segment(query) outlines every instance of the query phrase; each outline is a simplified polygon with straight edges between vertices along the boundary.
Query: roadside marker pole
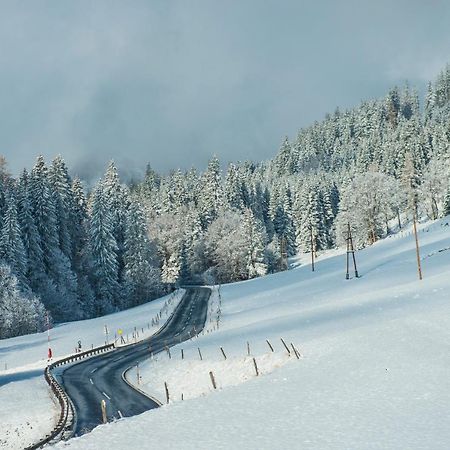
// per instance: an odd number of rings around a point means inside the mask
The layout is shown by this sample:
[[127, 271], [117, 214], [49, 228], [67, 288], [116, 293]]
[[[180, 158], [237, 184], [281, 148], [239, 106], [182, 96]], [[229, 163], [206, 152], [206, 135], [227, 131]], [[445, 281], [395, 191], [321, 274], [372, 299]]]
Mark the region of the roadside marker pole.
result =
[[212, 384], [214, 389], [217, 389], [216, 382], [212, 371], [209, 372], [209, 373]]
[[102, 416], [103, 424], [106, 424], [107, 422], [106, 407], [106, 403], [104, 399], [102, 399], [101, 402], [101, 406]]
[[256, 376], [259, 376], [259, 373], [256, 361], [256, 360], [253, 356], [253, 361], [256, 374]]
[[167, 385], [167, 382], [164, 382], [166, 397], [166, 402], [168, 405], [170, 400], [168, 387]]
[[352, 255], [355, 277], [359, 279], [359, 276], [356, 264], [355, 252], [353, 242], [350, 223], [348, 223], [347, 226], [347, 236], [346, 240], [347, 244], [346, 261], [346, 280], [350, 279], [349, 274], [349, 262], [350, 254]]
[[289, 356], [291, 353], [289, 348], [285, 342], [283, 338], [280, 338], [282, 342], [288, 353]]
[[418, 270], [419, 281], [423, 279], [421, 265], [420, 256], [419, 243], [417, 229], [416, 219], [416, 215], [414, 212], [413, 219], [413, 226], [415, 238], [416, 254]]

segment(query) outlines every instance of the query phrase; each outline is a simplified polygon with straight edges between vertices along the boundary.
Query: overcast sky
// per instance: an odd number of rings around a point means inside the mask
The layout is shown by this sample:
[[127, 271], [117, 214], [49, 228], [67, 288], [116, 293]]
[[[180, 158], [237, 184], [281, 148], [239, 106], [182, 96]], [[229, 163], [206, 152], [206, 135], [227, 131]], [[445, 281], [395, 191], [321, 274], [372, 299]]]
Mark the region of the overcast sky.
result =
[[74, 170], [84, 177], [97, 176], [111, 158], [124, 170], [133, 173], [142, 169], [148, 161], [157, 169], [165, 171], [175, 168], [204, 167], [211, 154], [217, 154], [223, 161], [268, 159], [276, 153], [283, 136], [293, 137], [298, 130], [340, 107], [350, 107], [365, 99], [383, 96], [389, 87], [407, 80], [421, 90], [450, 60], [450, 2], [446, 0], [337, 1], [265, 0], [211, 0], [51, 1], [0, 1], [0, 153], [5, 155], [13, 172], [32, 166], [37, 155], [43, 153], [48, 160], [60, 153]]

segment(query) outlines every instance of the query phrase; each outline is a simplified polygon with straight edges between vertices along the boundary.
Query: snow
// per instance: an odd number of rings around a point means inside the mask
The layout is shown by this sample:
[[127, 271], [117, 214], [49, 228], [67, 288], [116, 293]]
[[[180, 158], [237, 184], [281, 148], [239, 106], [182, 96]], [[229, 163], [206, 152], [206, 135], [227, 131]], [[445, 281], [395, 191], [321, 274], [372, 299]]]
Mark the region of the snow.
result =
[[51, 430], [58, 418], [59, 412], [54, 403], [45, 382], [43, 382], [42, 371], [40, 367], [36, 368], [31, 366], [14, 375], [6, 376], [0, 374], [0, 449], [18, 449], [38, 441], [43, 437], [42, 430]]
[[[345, 255], [337, 253], [318, 257], [314, 274], [307, 263], [286, 272], [244, 282], [220, 286], [221, 300], [219, 329], [210, 321], [206, 333], [172, 349], [172, 361], [162, 354], [142, 365], [142, 387], [163, 400], [161, 381], [165, 378], [174, 393], [173, 402], [139, 416], [98, 427], [90, 434], [56, 445], [57, 448], [85, 449], [112, 448], [149, 448], [150, 443], [162, 449], [294, 448], [309, 449], [447, 449], [450, 441], [450, 376], [450, 303], [448, 297], [450, 278], [449, 228], [445, 220], [419, 225], [424, 279], [418, 281], [414, 240], [408, 229], [356, 254], [360, 279], [345, 280]], [[287, 355], [280, 338], [297, 346], [304, 356], [298, 360]], [[262, 375], [256, 378], [247, 353], [247, 340], [262, 369]], [[214, 391], [208, 378], [212, 369], [220, 388]], [[274, 345], [275, 353], [270, 352], [266, 339]], [[203, 361], [198, 360], [197, 346], [201, 348]], [[209, 317], [216, 317], [217, 308], [213, 307]], [[220, 346], [226, 351], [227, 361], [221, 355]], [[185, 360], [180, 359], [181, 347], [185, 352]], [[180, 401], [182, 390], [187, 399]]]
[[[53, 397], [43, 377], [43, 371], [47, 363], [47, 353], [48, 349], [47, 332], [7, 339], [0, 341], [0, 448], [21, 448], [38, 440], [51, 431], [59, 416], [59, 406], [54, 404]], [[144, 339], [159, 329], [179, 302], [185, 290], [181, 289], [169, 295], [137, 307], [99, 318], [60, 324], [50, 331], [50, 345], [53, 352], [54, 360], [64, 357], [73, 352], [80, 339], [84, 350], [105, 344], [104, 325], [108, 326], [110, 343], [114, 340], [114, 335], [120, 327], [123, 331], [123, 336], [131, 342], [135, 327], [139, 334], [139, 339]], [[152, 327], [152, 321], [162, 310], [162, 319]]]
[[[410, 230], [357, 253], [358, 268], [363, 278], [344, 280], [345, 256], [337, 255], [318, 259], [315, 274], [307, 264], [287, 272], [221, 287], [222, 311], [219, 330], [172, 348], [173, 361], [162, 355], [142, 368], [144, 389], [148, 381], [171, 377], [173, 384], [177, 366], [181, 369], [179, 383], [188, 391], [188, 385], [193, 384], [191, 400], [176, 401], [159, 409], [97, 428], [90, 434], [56, 446], [85, 449], [133, 446], [148, 449], [149, 438], [163, 449], [175, 448], [316, 449], [419, 449], [424, 448], [447, 449], [450, 438], [449, 420], [450, 388], [450, 305], [448, 298], [450, 283], [450, 252], [437, 250], [448, 247], [449, 228], [438, 222], [422, 225], [420, 236], [423, 257], [424, 281], [417, 280], [414, 243]], [[228, 368], [242, 374], [242, 368], [233, 366], [238, 361], [245, 362], [247, 340], [257, 358], [271, 354], [265, 340], [269, 339], [275, 348], [275, 356], [284, 358], [280, 337], [297, 345], [304, 356], [259, 377], [250, 376], [237, 386], [226, 386], [208, 394], [195, 391], [208, 380], [203, 375], [212, 368], [219, 374], [218, 365], [221, 361], [220, 345], [230, 359]], [[194, 350], [199, 346], [206, 362], [201, 364]], [[186, 360], [180, 360], [180, 348], [185, 348]], [[161, 391], [160, 383], [152, 388]]]

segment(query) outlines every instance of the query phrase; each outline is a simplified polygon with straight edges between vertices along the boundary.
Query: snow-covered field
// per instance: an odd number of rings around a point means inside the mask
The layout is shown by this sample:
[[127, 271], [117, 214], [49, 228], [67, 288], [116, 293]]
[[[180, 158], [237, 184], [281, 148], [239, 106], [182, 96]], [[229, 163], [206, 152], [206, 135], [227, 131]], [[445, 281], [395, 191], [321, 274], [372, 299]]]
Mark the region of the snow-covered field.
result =
[[[171, 402], [179, 401], [206, 395], [214, 390], [213, 380], [217, 389], [240, 384], [255, 377], [258, 369], [258, 376], [269, 373], [286, 364], [298, 360], [287, 341], [289, 354], [280, 340], [268, 343], [264, 340], [260, 342], [237, 341], [233, 344], [228, 340], [220, 344], [211, 337], [203, 347], [203, 341], [198, 338], [194, 338], [177, 346], [171, 350], [170, 355], [165, 352], [159, 354], [141, 364], [139, 370], [140, 380], [138, 384], [137, 369], [128, 373], [128, 380], [139, 388], [158, 400], [162, 403], [166, 402], [165, 382], [167, 385]], [[216, 332], [217, 328], [221, 326], [222, 309], [221, 292], [217, 286], [213, 288], [209, 303], [207, 323], [203, 335]], [[273, 353], [269, 344], [274, 348]]]
[[[422, 246], [423, 282], [417, 279], [414, 238], [406, 232], [379, 242], [356, 254], [361, 279], [345, 280], [345, 256], [338, 252], [318, 259], [314, 274], [306, 264], [291, 271], [221, 287], [221, 320], [219, 329], [172, 348], [172, 360], [162, 354], [142, 368], [142, 387], [161, 397], [163, 379], [174, 392], [174, 402], [157, 410], [96, 428], [92, 433], [56, 446], [78, 449], [140, 448], [215, 449], [448, 449], [450, 440], [450, 249], [450, 229], [444, 220], [421, 225], [420, 240]], [[297, 345], [304, 357], [299, 360], [287, 356], [280, 337]], [[247, 341], [256, 360], [261, 363], [262, 375], [255, 377], [247, 353]], [[209, 370], [215, 374], [220, 389], [214, 391], [209, 383]], [[266, 338], [274, 345], [275, 353], [271, 354]], [[228, 356], [226, 362], [220, 350], [221, 345]], [[201, 349], [203, 361], [198, 357], [197, 346]], [[187, 400], [179, 402], [181, 390]], [[181, 361], [181, 347], [186, 358]]]
[[[0, 449], [18, 449], [37, 441], [51, 431], [59, 415], [59, 406], [54, 404], [53, 398], [43, 376], [43, 370], [47, 363], [48, 340], [47, 333], [40, 333], [0, 341]], [[108, 342], [114, 341], [115, 335], [120, 328], [125, 339], [134, 342], [133, 335], [135, 327], [140, 339], [145, 338], [157, 331], [171, 313], [183, 295], [184, 290], [179, 290], [172, 294], [135, 308], [95, 319], [61, 324], [50, 330], [50, 346], [53, 352], [54, 360], [73, 353], [80, 339], [83, 350], [106, 344], [105, 324], [108, 328]], [[162, 319], [152, 327], [152, 321], [162, 310]], [[169, 297], [174, 300], [168, 304]]]

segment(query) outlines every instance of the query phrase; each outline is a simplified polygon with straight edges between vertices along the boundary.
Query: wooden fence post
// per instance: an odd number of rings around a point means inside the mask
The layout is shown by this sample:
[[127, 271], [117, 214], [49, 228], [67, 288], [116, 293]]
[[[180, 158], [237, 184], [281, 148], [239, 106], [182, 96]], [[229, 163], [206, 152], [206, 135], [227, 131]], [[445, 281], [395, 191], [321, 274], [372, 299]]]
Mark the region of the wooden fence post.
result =
[[256, 360], [253, 356], [253, 361], [255, 369], [256, 375], [257, 376], [259, 376], [259, 373], [256, 361]]
[[273, 347], [267, 338], [266, 341], [270, 348], [272, 352], [274, 352], [274, 348]]
[[212, 384], [214, 389], [217, 389], [215, 379], [212, 371], [209, 372], [209, 373]]
[[106, 407], [106, 403], [104, 399], [103, 400], [102, 398], [101, 403], [102, 419], [104, 424], [108, 423], [107, 422]]
[[225, 360], [227, 359], [226, 355], [222, 347], [220, 347], [220, 349], [223, 355]]
[[165, 388], [166, 398], [166, 402], [168, 405], [170, 400], [168, 387], [167, 385], [167, 382], [164, 382]]
[[291, 352], [289, 348], [286, 344], [283, 338], [280, 338], [289, 355], [291, 354]]
[[203, 360], [201, 351], [199, 347], [198, 346], [198, 351], [200, 359], [201, 360]]
[[300, 360], [300, 354], [294, 346], [292, 342], [291, 345], [291, 346], [298, 360], [299, 358]]

